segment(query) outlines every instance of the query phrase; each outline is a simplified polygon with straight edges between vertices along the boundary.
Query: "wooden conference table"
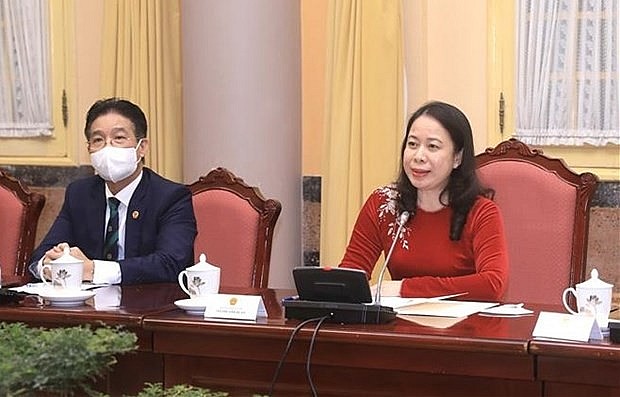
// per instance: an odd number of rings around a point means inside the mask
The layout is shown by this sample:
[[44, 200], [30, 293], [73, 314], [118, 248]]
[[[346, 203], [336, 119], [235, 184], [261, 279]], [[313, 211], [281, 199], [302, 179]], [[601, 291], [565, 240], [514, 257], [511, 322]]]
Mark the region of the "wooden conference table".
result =
[[[176, 284], [145, 284], [132, 286], [112, 286], [113, 291], [105, 291], [109, 298], [110, 292], [118, 294], [119, 307], [95, 307], [95, 299], [89, 299], [85, 305], [73, 307], [61, 307], [33, 305], [31, 300], [21, 305], [0, 305], [0, 321], [13, 322], [22, 322], [32, 326], [53, 327], [66, 327], [87, 324], [94, 326], [105, 324], [111, 326], [120, 326], [135, 333], [138, 338], [138, 354], [130, 353], [119, 356], [113, 373], [95, 387], [113, 396], [120, 396], [124, 394], [136, 394], [143, 389], [145, 382], [161, 382], [164, 370], [163, 355], [153, 352], [152, 333], [143, 329], [143, 321], [147, 315], [176, 309], [173, 301], [187, 297]], [[3, 286], [22, 285], [27, 279], [12, 277], [3, 277]]]
[[[537, 315], [511, 318], [473, 315], [447, 328], [437, 328], [402, 319], [381, 325], [341, 324], [323, 324], [316, 337], [311, 360], [311, 375], [319, 396], [411, 396], [551, 396], [594, 395], [598, 397], [620, 395], [620, 346], [609, 342], [571, 343], [533, 340], [531, 336]], [[262, 290], [222, 288], [222, 293], [261, 294], [270, 317], [259, 319], [254, 323], [208, 321], [199, 316], [189, 315], [172, 304], [175, 299], [185, 298], [176, 283], [121, 287], [121, 305], [116, 308], [96, 309], [91, 302], [75, 308], [0, 306], [0, 321], [21, 321], [32, 325], [65, 326], [86, 323], [124, 325], [138, 334], [140, 348], [138, 353], [121, 356], [105, 387], [110, 395], [132, 394], [140, 389], [143, 381], [163, 381], [166, 386], [183, 383], [229, 392], [231, 396], [250, 396], [255, 393], [267, 393], [278, 363], [286, 347], [289, 337], [299, 321], [286, 319], [279, 301], [293, 291], [266, 289]], [[274, 388], [274, 396], [302, 396], [311, 395], [306, 375], [306, 360], [315, 326], [314, 322], [303, 327], [294, 340]], [[562, 311], [559, 306], [525, 305], [535, 310]]]

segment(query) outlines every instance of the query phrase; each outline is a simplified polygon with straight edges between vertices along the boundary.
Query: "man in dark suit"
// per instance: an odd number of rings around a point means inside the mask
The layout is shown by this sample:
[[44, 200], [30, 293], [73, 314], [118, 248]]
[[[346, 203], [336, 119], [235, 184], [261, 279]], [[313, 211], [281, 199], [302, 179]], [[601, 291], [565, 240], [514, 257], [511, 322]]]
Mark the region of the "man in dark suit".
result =
[[181, 270], [193, 263], [193, 245], [197, 232], [190, 191], [186, 186], [165, 179], [143, 165], [143, 159], [148, 148], [146, 117], [138, 106], [126, 100], [111, 98], [96, 102], [87, 113], [85, 132], [92, 164], [97, 175], [72, 182], [66, 190], [64, 203], [58, 216], [48, 233], [32, 256], [31, 273], [38, 278], [41, 266], [62, 256], [64, 248], [69, 247], [71, 255], [84, 261], [84, 280], [99, 283], [123, 284], [176, 281]]

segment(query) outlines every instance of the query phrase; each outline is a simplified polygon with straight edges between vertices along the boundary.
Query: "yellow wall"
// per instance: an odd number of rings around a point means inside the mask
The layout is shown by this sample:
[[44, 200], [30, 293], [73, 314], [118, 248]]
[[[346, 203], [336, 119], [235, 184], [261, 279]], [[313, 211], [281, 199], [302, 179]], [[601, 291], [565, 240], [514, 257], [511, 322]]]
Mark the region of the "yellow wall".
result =
[[[326, 48], [326, 28], [327, 0], [301, 0], [302, 24], [301, 28], [302, 44], [302, 104], [302, 171], [303, 175], [321, 175], [321, 157], [324, 115], [325, 80], [324, 75]], [[75, 93], [77, 104], [76, 112], [70, 111], [71, 116], [76, 118], [74, 136], [78, 143], [80, 164], [90, 164], [82, 133], [85, 114], [92, 103], [99, 98], [100, 86], [101, 47], [102, 43], [103, 0], [76, 1], [75, 23], [76, 35], [75, 53], [76, 57], [75, 77], [77, 89]]]
[[[50, 4], [52, 27], [52, 38], [51, 46], [53, 78], [53, 109], [55, 132], [54, 136], [49, 138], [36, 138], [28, 141], [13, 139], [4, 140], [0, 152], [0, 163], [7, 164], [54, 165], [71, 166], [89, 163], [84, 137], [82, 133], [86, 111], [95, 100], [99, 98], [102, 29], [103, 15], [103, 0], [78, 1], [72, 0], [52, 0]], [[63, 89], [66, 93], [68, 121], [66, 130], [62, 127], [61, 100]]]
[[75, 138], [78, 142], [80, 164], [91, 164], [86, 148], [83, 130], [86, 112], [95, 100], [100, 99], [100, 75], [103, 20], [103, 0], [91, 0], [89, 1], [76, 1], [76, 75], [77, 90], [73, 94], [76, 98], [77, 107], [72, 115], [76, 118], [75, 127], [76, 125]]
[[[427, 35], [421, 39], [426, 40], [428, 73], [427, 78], [428, 92], [427, 99], [437, 99], [451, 103], [460, 108], [468, 117], [472, 127], [476, 152], [484, 150], [487, 146], [487, 108], [486, 65], [487, 61], [486, 16], [486, 0], [457, 1], [453, 0], [427, 0]], [[411, 111], [421, 105], [412, 103]], [[412, 82], [415, 90], [416, 81]]]
[[[492, 118], [488, 111], [487, 66], [487, 7], [490, 0], [406, 0], [404, 5], [408, 20], [414, 23], [405, 26], [407, 34], [408, 113], [428, 99], [439, 99], [454, 103], [469, 116], [474, 131], [476, 150], [480, 151], [489, 145], [487, 131], [496, 127], [487, 125]], [[328, 0], [300, 0], [301, 7], [302, 71], [302, 175], [322, 175], [321, 158], [324, 124], [325, 77], [327, 10]], [[89, 164], [82, 131], [85, 113], [90, 105], [99, 97], [103, 10], [103, 0], [75, 1], [75, 47], [69, 47], [66, 51], [72, 51], [74, 64], [71, 74], [67, 79], [75, 84], [75, 90], [69, 90], [69, 108], [70, 124], [69, 139], [73, 140], [77, 148], [77, 164]], [[20, 146], [15, 155], [15, 160], [7, 163], [20, 164], [21, 150], [28, 151], [28, 145]], [[46, 159], [39, 159], [45, 165]]]
[[321, 175], [321, 154], [324, 123], [325, 75], [326, 49], [326, 28], [327, 0], [301, 0], [301, 36], [302, 44], [301, 48], [302, 58], [301, 62], [302, 66], [302, 175]]
[[[514, 34], [505, 30], [514, 30], [512, 4], [503, 0], [405, 0], [404, 5], [405, 18], [408, 103], [408, 114], [428, 99], [437, 99], [452, 103], [461, 108], [468, 117], [472, 125], [476, 152], [481, 152], [487, 147], [494, 146], [501, 140], [508, 138], [514, 129], [514, 116], [511, 112], [514, 79], [512, 75], [514, 59], [510, 55], [514, 49], [510, 46], [508, 55], [501, 53], [507, 42], [514, 43]], [[321, 149], [322, 145], [325, 87], [324, 71], [327, 0], [302, 0], [302, 108], [303, 160], [302, 169], [303, 175], [321, 175]], [[544, 153], [550, 156], [563, 158], [576, 173], [592, 171], [603, 180], [620, 181], [620, 157], [617, 146], [609, 145], [605, 147], [544, 147]], [[498, 114], [499, 91], [504, 91], [507, 106], [504, 135], [499, 135]]]
[[[486, 84], [487, 0], [406, 0], [405, 12], [412, 23], [405, 26], [407, 37], [407, 62], [411, 65], [408, 69], [408, 113], [412, 112], [425, 101], [435, 99], [453, 103], [466, 113], [472, 125], [476, 150], [480, 151], [487, 147], [487, 88]], [[327, 0], [302, 0], [302, 132], [303, 136], [302, 171], [304, 175], [321, 175], [321, 150], [322, 146], [325, 87], [325, 57]]]

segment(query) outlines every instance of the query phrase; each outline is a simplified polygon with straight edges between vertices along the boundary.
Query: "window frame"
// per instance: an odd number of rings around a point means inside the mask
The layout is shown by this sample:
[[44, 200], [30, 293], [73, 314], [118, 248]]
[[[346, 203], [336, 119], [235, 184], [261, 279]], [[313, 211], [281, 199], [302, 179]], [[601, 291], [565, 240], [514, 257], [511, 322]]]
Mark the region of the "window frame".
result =
[[[488, 134], [489, 146], [494, 146], [500, 142], [512, 137], [515, 130], [516, 109], [515, 100], [516, 70], [516, 1], [490, 0], [488, 4], [488, 69], [489, 73], [488, 104], [489, 113], [488, 118], [489, 129]], [[602, 181], [620, 181], [620, 146], [610, 144], [603, 146], [537, 146], [546, 155], [551, 157], [562, 158], [575, 173], [591, 172], [597, 175]], [[504, 99], [504, 108], [503, 133], [500, 129], [500, 107], [499, 102], [501, 92]]]
[[75, 121], [71, 116], [70, 109], [76, 109], [75, 97], [69, 87], [75, 87], [75, 52], [71, 46], [75, 41], [75, 26], [74, 22], [75, 8], [75, 0], [48, 0], [49, 8], [50, 44], [52, 107], [52, 115], [53, 133], [51, 137], [22, 138], [0, 138], [0, 164], [19, 165], [44, 165], [73, 166], [78, 164], [78, 151], [76, 137]]

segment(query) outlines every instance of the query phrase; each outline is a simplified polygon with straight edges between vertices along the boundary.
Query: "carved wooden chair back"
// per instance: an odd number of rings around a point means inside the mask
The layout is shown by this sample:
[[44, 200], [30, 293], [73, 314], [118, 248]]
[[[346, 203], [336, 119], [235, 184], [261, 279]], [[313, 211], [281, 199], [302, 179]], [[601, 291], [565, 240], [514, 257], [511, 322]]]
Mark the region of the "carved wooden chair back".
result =
[[198, 233], [194, 246], [196, 261], [201, 253], [206, 253], [207, 261], [221, 268], [221, 286], [259, 287], [263, 288], [268, 286], [271, 251], [274, 229], [281, 210], [281, 204], [278, 200], [264, 198], [259, 189], [248, 185], [242, 179], [226, 169], [218, 167], [188, 186], [193, 194], [193, 204], [197, 222]]
[[533, 149], [519, 140], [512, 138], [476, 156], [479, 176], [483, 184], [495, 190], [494, 200], [499, 205], [504, 219], [510, 262], [510, 277], [506, 300], [536, 303], [561, 303], [562, 290], [584, 280], [586, 265], [590, 203], [599, 179], [592, 173], [577, 174], [568, 168], [562, 160], [545, 156], [541, 150]]
[[20, 276], [27, 275], [30, 258], [34, 249], [38, 221], [45, 203], [45, 195], [36, 192], [32, 192], [17, 179], [0, 170], [0, 263], [2, 274]]

